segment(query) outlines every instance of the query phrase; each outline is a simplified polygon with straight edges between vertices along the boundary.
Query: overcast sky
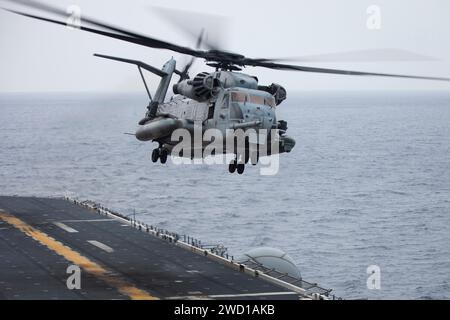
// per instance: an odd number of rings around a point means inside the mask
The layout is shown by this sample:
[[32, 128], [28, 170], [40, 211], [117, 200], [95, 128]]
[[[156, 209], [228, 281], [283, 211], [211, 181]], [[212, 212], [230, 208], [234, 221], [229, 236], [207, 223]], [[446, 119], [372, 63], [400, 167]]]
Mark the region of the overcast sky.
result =
[[[402, 62], [302, 63], [308, 65], [364, 71], [399, 73], [450, 77], [450, 0], [357, 0], [335, 1], [331, 0], [287, 1], [260, 0], [256, 1], [230, 0], [222, 1], [200, 0], [185, 1], [179, 0], [136, 0], [132, 1], [100, 0], [66, 0], [52, 1], [48, 0], [44, 2], [64, 8], [75, 3], [82, 9], [82, 15], [93, 17], [158, 38], [193, 47], [196, 41], [155, 13], [153, 6], [179, 9], [228, 17], [226, 26], [227, 42], [226, 49], [253, 57], [284, 57], [362, 49], [385, 48], [403, 49], [440, 59], [436, 61]], [[144, 90], [136, 67], [92, 57], [92, 53], [101, 53], [141, 60], [159, 67], [172, 56], [180, 58], [179, 63], [183, 63], [185, 58], [169, 51], [145, 48], [95, 35], [21, 17], [0, 10], [0, 92], [57, 91], [104, 91], [123, 92]], [[243, 71], [259, 76], [260, 83], [278, 82], [291, 91], [300, 90], [450, 90], [450, 83], [418, 80], [357, 77], [316, 74], [247, 68]], [[381, 12], [380, 29], [367, 28], [368, 8], [371, 4], [378, 6]], [[202, 61], [197, 61], [191, 73], [212, 69], [203, 66]], [[157, 78], [148, 74], [149, 83], [155, 86]]]

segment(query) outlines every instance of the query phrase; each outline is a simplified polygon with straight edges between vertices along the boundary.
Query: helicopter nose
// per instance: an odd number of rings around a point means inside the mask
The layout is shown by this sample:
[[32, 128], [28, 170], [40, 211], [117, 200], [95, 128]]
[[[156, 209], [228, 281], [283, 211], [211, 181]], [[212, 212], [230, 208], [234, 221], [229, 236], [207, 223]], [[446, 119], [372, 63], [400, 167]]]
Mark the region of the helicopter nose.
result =
[[263, 128], [267, 130], [271, 130], [273, 127], [275, 123], [275, 114], [272, 109], [271, 111], [270, 109], [264, 113], [263, 120]]
[[263, 129], [269, 131], [273, 128], [274, 124], [276, 118], [273, 110], [267, 106], [263, 105], [254, 105], [250, 107], [245, 105], [240, 105], [241, 111], [241, 118], [244, 123], [257, 123], [256, 129]]

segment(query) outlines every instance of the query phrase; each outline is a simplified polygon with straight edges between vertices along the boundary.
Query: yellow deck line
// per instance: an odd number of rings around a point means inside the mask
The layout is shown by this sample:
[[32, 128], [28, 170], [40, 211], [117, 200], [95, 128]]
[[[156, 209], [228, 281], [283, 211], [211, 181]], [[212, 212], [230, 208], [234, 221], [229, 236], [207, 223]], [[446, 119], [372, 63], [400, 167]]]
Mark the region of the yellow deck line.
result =
[[115, 273], [94, 262], [46, 234], [38, 230], [19, 219], [1, 210], [0, 211], [0, 219], [13, 226], [25, 234], [44, 245], [69, 261], [75, 264], [87, 272], [93, 275], [107, 284], [112, 287], [114, 287], [121, 293], [128, 296], [134, 300], [158, 300], [158, 298], [151, 295], [147, 292], [132, 285]]

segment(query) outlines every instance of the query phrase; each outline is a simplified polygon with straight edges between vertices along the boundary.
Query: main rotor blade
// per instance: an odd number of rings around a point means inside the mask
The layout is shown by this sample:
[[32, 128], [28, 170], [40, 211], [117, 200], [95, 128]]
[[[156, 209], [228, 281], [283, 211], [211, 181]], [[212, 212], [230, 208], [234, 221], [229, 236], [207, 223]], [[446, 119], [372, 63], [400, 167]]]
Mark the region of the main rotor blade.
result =
[[416, 79], [431, 80], [446, 81], [450, 81], [450, 78], [421, 76], [380, 73], [365, 72], [344, 70], [335, 69], [321, 68], [303, 66], [280, 64], [269, 62], [253, 61], [253, 62], [247, 60], [246, 65], [263, 67], [272, 69], [281, 70], [301, 71], [305, 72], [320, 73], [342, 75], [365, 76], [375, 76], [384, 77], [403, 78]]
[[295, 57], [260, 59], [255, 59], [264, 62], [293, 62], [295, 61], [300, 62], [361, 62], [406, 61], [435, 61], [438, 59], [409, 51], [400, 49], [388, 48], [384, 48], [380, 49], [353, 50], [349, 51], [308, 55]]
[[[198, 50], [194, 50], [190, 48], [177, 45], [169, 42], [146, 36], [121, 28], [97, 21], [90, 18], [84, 17], [81, 19], [83, 24], [86, 23], [106, 30], [108, 31], [99, 30], [95, 28], [80, 26], [81, 30], [129, 42], [148, 47], [160, 49], [165, 49], [180, 53], [198, 57], [205, 57], [205, 52]], [[67, 17], [67, 13], [57, 8], [34, 1], [28, 1], [18, 0], [13, 3], [18, 3], [26, 7], [39, 10], [45, 13], [51, 13], [63, 18]], [[52, 19], [37, 15], [27, 13], [21, 11], [4, 8], [7, 11], [27, 17], [56, 24], [67, 26], [67, 23], [59, 20]]]
[[[217, 62], [225, 67], [234, 65], [239, 66], [248, 66], [263, 67], [278, 70], [288, 70], [319, 73], [344, 75], [367, 76], [374, 76], [418, 79], [433, 80], [450, 81], [450, 78], [419, 76], [364, 72], [310, 67], [276, 63], [270, 59], [254, 59], [248, 58], [242, 55], [219, 50], [212, 50], [208, 51], [196, 50], [146, 36], [88, 18], [83, 17], [82, 22], [98, 28], [79, 26], [81, 30], [100, 35], [147, 47], [159, 49], [165, 49], [183, 54], [190, 55], [194, 57], [203, 58], [208, 61]], [[15, 4], [19, 4], [29, 8], [57, 15], [63, 19], [67, 16], [66, 12], [54, 7], [40, 3], [36, 1], [13, 0], [5, 0]], [[27, 17], [60, 25], [67, 26], [66, 22], [15, 10], [5, 9], [7, 11]], [[104, 30], [96, 29], [100, 28]]]
[[[181, 70], [180, 77], [179, 82], [180, 82], [186, 79], [189, 79], [189, 71], [196, 59], [196, 57], [191, 57], [189, 62], [186, 65], [182, 71]], [[203, 41], [204, 35], [204, 29], [202, 29], [200, 35], [199, 35], [197, 40], [196, 47], [198, 50], [201, 46]]]
[[[204, 37], [205, 31], [206, 30], [202, 29], [197, 39], [196, 45], [196, 49], [200, 49], [204, 41]], [[195, 61], [196, 57], [192, 57], [190, 61], [185, 67], [182, 73], [187, 75], [188, 72], [191, 67]]]
[[151, 6], [152, 11], [175, 27], [189, 37], [193, 39], [197, 39], [200, 30], [206, 30], [206, 37], [205, 35], [202, 43], [205, 49], [212, 50], [223, 50], [226, 46], [226, 30], [230, 30], [228, 26], [229, 22], [227, 17], [219, 15], [203, 13], [178, 9], [160, 7], [158, 6]]
[[[81, 30], [113, 38], [137, 44], [144, 45], [140, 39], [135, 38], [119, 34], [103, 31], [86, 27], [81, 26], [80, 29]], [[60, 25], [68, 26], [65, 22], [63, 22], [56, 20], [42, 17], [10, 9], [3, 9], [5, 10], [12, 13], [34, 19], [48, 22]]]

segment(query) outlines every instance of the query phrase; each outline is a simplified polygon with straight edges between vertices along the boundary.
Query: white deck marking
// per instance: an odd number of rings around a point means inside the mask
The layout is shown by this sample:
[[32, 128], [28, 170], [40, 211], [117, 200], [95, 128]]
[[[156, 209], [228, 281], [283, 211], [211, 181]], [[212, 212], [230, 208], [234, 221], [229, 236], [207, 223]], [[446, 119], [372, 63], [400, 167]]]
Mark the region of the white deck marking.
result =
[[185, 272], [190, 273], [200, 273], [200, 271], [196, 270], [188, 270]]
[[290, 291], [292, 292], [272, 292], [258, 293], [236, 294], [211, 295], [201, 295], [201, 292], [188, 292], [189, 296], [179, 296], [164, 298], [166, 299], [173, 300], [200, 299], [198, 298], [215, 299], [229, 298], [242, 297], [251, 297], [266, 296], [289, 295], [294, 295], [292, 294], [298, 295], [298, 293], [294, 292]]
[[79, 219], [77, 220], [62, 220], [62, 222], [70, 222], [74, 223], [81, 222], [105, 222], [116, 221], [113, 219]]
[[114, 251], [114, 249], [98, 241], [94, 240], [88, 240], [87, 242], [109, 253], [115, 252]]
[[55, 225], [64, 230], [67, 232], [72, 233], [77, 233], [78, 231], [72, 228], [61, 222], [54, 222]]
[[283, 295], [287, 295], [298, 294], [295, 292], [291, 291], [289, 292], [275, 292], [255, 293], [235, 294], [211, 295], [208, 295], [209, 298], [224, 298], [243, 297], [249, 297], [268, 296]]

